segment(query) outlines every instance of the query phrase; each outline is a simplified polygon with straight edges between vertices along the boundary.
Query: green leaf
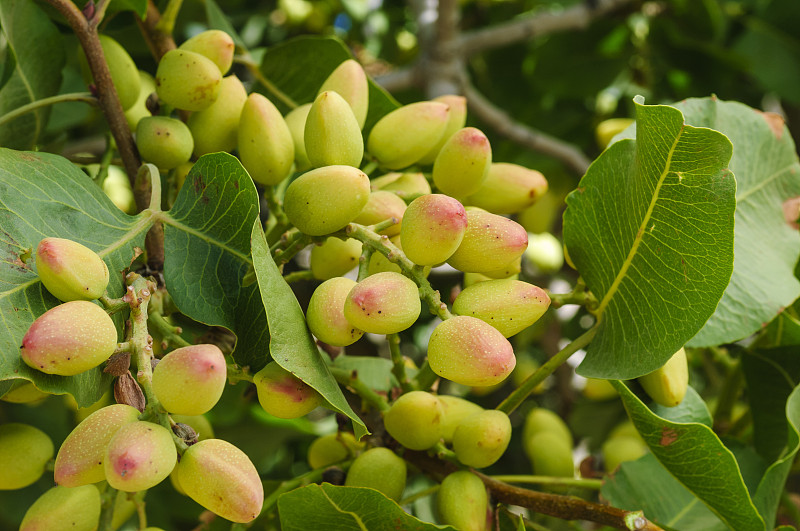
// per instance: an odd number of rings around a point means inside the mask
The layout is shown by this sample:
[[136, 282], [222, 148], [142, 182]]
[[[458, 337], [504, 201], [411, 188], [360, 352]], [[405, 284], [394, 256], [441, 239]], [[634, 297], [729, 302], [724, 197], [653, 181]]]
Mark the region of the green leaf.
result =
[[733, 144], [733, 154], [729, 167], [736, 177], [735, 254], [733, 275], [717, 309], [702, 329], [688, 344], [692, 346], [711, 346], [736, 341], [758, 331], [800, 295], [800, 282], [794, 277], [794, 269], [800, 255], [800, 235], [795, 224], [787, 222], [783, 209], [787, 201], [800, 195], [800, 163], [791, 135], [781, 119], [774, 115], [766, 114], [736, 102], [726, 102], [711, 98], [687, 100], [676, 105], [684, 114], [687, 123], [697, 127], [709, 127], [726, 134]]
[[267, 323], [257, 286], [243, 287], [243, 277], [252, 263], [250, 256], [250, 230], [259, 213], [258, 193], [252, 180], [237, 158], [224, 152], [202, 156], [190, 170], [171, 210], [163, 214], [165, 258], [164, 275], [167, 288], [180, 311], [191, 318], [208, 325], [223, 326], [236, 334], [237, 340], [234, 357], [237, 362], [256, 371], [266, 365], [268, 357], [265, 347], [268, 339]]
[[745, 352], [742, 356], [742, 369], [747, 387], [747, 395], [753, 420], [753, 442], [756, 449], [765, 459], [771, 462], [779, 458], [784, 452], [789, 431], [789, 425], [783, 411], [788, 398], [800, 380], [800, 357], [795, 346], [771, 349], [761, 349], [750, 352]]
[[630, 418], [654, 455], [666, 469], [714, 512], [719, 518], [733, 529], [750, 530], [756, 531], [765, 529], [765, 524], [747, 490], [736, 460], [732, 452], [724, 446], [712, 429], [703, 424], [671, 422], [653, 413], [622, 382], [614, 381], [613, 385], [618, 391]]
[[773, 319], [764, 331], [764, 336], [759, 340], [759, 345], [765, 348], [770, 348], [800, 344], [800, 320], [797, 316], [797, 302], [791, 307], [784, 310]]
[[615, 474], [606, 479], [601, 490], [602, 497], [608, 500], [611, 505], [629, 511], [642, 510], [648, 519], [667, 529], [683, 531], [723, 531], [729, 528], [693, 494], [669, 473], [652, 454], [646, 454], [637, 460], [623, 463]]
[[369, 433], [363, 422], [351, 409], [336, 381], [331, 374], [306, 325], [305, 316], [291, 288], [284, 280], [269, 251], [260, 221], [253, 222], [251, 239], [253, 263], [263, 304], [267, 317], [270, 337], [269, 350], [273, 360], [320, 393], [328, 403], [330, 408], [347, 416], [353, 421], [356, 438], [360, 439], [364, 435]]
[[[267, 50], [261, 64], [261, 72], [273, 85], [275, 90], [261, 90], [284, 114], [297, 105], [313, 102], [321, 85], [339, 64], [352, 57], [346, 46], [338, 39], [331, 37], [304, 36], [287, 41]], [[373, 125], [384, 115], [400, 106], [390, 94], [369, 79], [369, 109], [363, 132], [366, 139]]]
[[[111, 296], [120, 296], [124, 293], [122, 271], [128, 267], [135, 255], [135, 247], [143, 248], [145, 235], [154, 220], [150, 211], [132, 217], [120, 212], [86, 174], [65, 159], [53, 154], [21, 152], [0, 148], [0, 381], [19, 378], [32, 381], [41, 390], [55, 394], [69, 393], [74, 396], [79, 406], [87, 406], [97, 401], [108, 388], [111, 379], [97, 368], [73, 377], [48, 375], [30, 368], [19, 358], [19, 346], [24, 335], [37, 316], [61, 303], [41, 285], [31, 256], [40, 240], [46, 237], [59, 237], [74, 240], [96, 251], [105, 261], [111, 274], [108, 291]], [[116, 316], [117, 325], [121, 325], [123, 315]]]
[[669, 421], [680, 423], [686, 423], [693, 422], [703, 424], [712, 428], [713, 420], [711, 414], [705, 402], [692, 387], [688, 387], [686, 394], [679, 405], [672, 407], [667, 407], [654, 403], [652, 406], [652, 412], [657, 415]]
[[204, 0], [207, 21], [211, 29], [218, 29], [224, 31], [230, 35], [237, 47], [246, 50], [247, 48], [241, 37], [231, 24], [229, 19], [214, 0]]
[[137, 14], [140, 18], [145, 19], [147, 8], [147, 0], [115, 0], [110, 3], [110, 11], [114, 12], [119, 11], [132, 11]]
[[[29, 103], [57, 94], [61, 81], [61, 72], [66, 60], [63, 40], [57, 28], [36, 4], [27, 0], [7, 0], [0, 3], [0, 23], [9, 51], [14, 57], [14, 70], [9, 79], [0, 89], [0, 116]], [[49, 115], [49, 106], [24, 115], [0, 127], [0, 146], [18, 149], [28, 149], [34, 146], [45, 129]]]
[[574, 263], [600, 304], [596, 312], [599, 328], [578, 371], [582, 376], [611, 379], [631, 379], [659, 368], [698, 331], [713, 312], [729, 280], [733, 265], [733, 226], [736, 184], [732, 173], [725, 169], [731, 154], [731, 144], [724, 135], [713, 130], [685, 125], [681, 112], [670, 106], [646, 106], [636, 97], [637, 139], [615, 142], [592, 164], [576, 190], [568, 196], [564, 220], [564, 242]]
[[788, 399], [784, 410], [788, 421], [788, 433], [786, 439], [785, 453], [768, 468], [758, 486], [754, 499], [756, 506], [764, 517], [769, 528], [774, 525], [779, 504], [786, 480], [791, 470], [793, 462], [800, 448], [800, 384], [794, 388]]
[[398, 504], [376, 490], [367, 488], [335, 486], [326, 483], [321, 485], [312, 484], [281, 495], [278, 500], [278, 508], [282, 531], [306, 531], [310, 529], [323, 529], [331, 531], [394, 531], [400, 529], [407, 531], [427, 531], [440, 530], [457, 531], [452, 526], [438, 526], [421, 521], [405, 512]]
[[377, 391], [383, 391], [387, 392], [398, 384], [392, 373], [393, 363], [389, 360], [384, 358], [364, 356], [355, 356], [341, 355], [334, 359], [333, 365], [342, 369], [349, 371], [357, 371], [359, 379], [370, 388]]

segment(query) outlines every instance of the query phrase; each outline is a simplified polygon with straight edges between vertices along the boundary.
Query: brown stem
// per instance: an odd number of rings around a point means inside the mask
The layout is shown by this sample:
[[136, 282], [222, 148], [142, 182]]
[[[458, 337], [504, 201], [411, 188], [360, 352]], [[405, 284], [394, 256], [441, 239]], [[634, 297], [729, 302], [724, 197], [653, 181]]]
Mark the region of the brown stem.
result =
[[137, 18], [137, 22], [151, 52], [157, 63], [163, 55], [170, 50], [175, 49], [176, 45], [172, 36], [170, 33], [166, 33], [157, 25], [161, 19], [161, 14], [152, 0], [148, 0], [146, 15], [144, 20]]
[[[662, 531], [664, 530], [636, 513], [584, 500], [576, 497], [559, 495], [535, 491], [507, 484], [473, 470], [484, 483], [498, 502], [525, 507], [539, 513], [566, 520], [585, 520], [599, 523], [619, 529], [641, 531]], [[404, 459], [413, 464], [438, 481], [457, 470], [457, 466], [420, 451], [406, 451], [403, 455]]]
[[[89, 67], [97, 90], [98, 102], [116, 142], [128, 177], [133, 185], [139, 167], [141, 163], [135, 144], [116, 90], [113, 84], [107, 63], [105, 59], [96, 28], [72, 2], [65, 0], [48, 0], [49, 4], [58, 10], [65, 18], [75, 33], [87, 58]], [[146, 208], [147, 200], [141, 206], [137, 197], [137, 206], [141, 209]]]

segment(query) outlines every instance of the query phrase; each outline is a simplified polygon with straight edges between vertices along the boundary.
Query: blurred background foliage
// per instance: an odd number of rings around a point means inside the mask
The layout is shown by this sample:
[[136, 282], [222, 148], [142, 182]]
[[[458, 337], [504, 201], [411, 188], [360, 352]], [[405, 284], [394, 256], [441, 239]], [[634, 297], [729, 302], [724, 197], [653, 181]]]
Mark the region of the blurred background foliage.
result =
[[[552, 33], [471, 55], [465, 66], [473, 86], [516, 121], [575, 146], [591, 160], [603, 150], [595, 136], [595, 127], [606, 118], [633, 116], [632, 97], [642, 93], [649, 104], [712, 95], [783, 115], [797, 140], [800, 133], [800, 3], [796, 0], [659, 0], [627, 2], [610, 14], [593, 21], [586, 29]], [[421, 54], [420, 17], [432, 0], [277, 0], [227, 0], [219, 5], [255, 60], [269, 47], [299, 35], [334, 35], [343, 40], [376, 81], [415, 62]], [[307, 418], [289, 421], [272, 418], [259, 407], [252, 386], [244, 383], [229, 387], [220, 403], [208, 414], [217, 436], [230, 441], [250, 455], [263, 477], [268, 491], [282, 480], [308, 472], [305, 456], [309, 443], [318, 435], [334, 432], [339, 424], [332, 414], [318, 409]], [[576, 437], [585, 437], [583, 456], [595, 455], [608, 432], [626, 417], [620, 402], [612, 393], [600, 401], [581, 394], [584, 383], [566, 365], [511, 417], [515, 429], [521, 428], [526, 412], [536, 405], [551, 408], [568, 418]], [[470, 124], [482, 128], [490, 137], [495, 161], [513, 162], [541, 170], [550, 181], [551, 193], [519, 220], [531, 233], [559, 232], [563, 197], [575, 187], [580, 176], [553, 156], [523, 148], [470, 116]], [[550, 312], [531, 328], [513, 338], [519, 368], [506, 384], [469, 397], [485, 407], [494, 407], [511, 388], [562, 346], [562, 337], [574, 337], [593, 324], [590, 315], [565, 309]], [[461, 0], [458, 5], [461, 31], [467, 32], [543, 13], [560, 13], [583, 2], [579, 0]], [[102, 115], [82, 104], [64, 104], [53, 108], [45, 149], [66, 153], [90, 150], [93, 139], [104, 143]], [[52, 397], [34, 405], [0, 403], [0, 423], [18, 421], [34, 424], [50, 434], [57, 448], [80, 417], [64, 397]], [[149, 523], [167, 529], [227, 529], [229, 524], [219, 520], [198, 523], [199, 507], [164, 482], [147, 495]], [[101, 29], [122, 43], [141, 69], [154, 73], [156, 66], [130, 11], [112, 11]], [[726, 367], [710, 352], [690, 352], [691, 385], [706, 398], [716, 396], [725, 379]], [[18, 491], [0, 492], [0, 529], [16, 529], [24, 511], [53, 481], [46, 475], [38, 483]], [[208, 27], [209, 2], [185, 0], [173, 33], [178, 44]], [[62, 93], [86, 90], [77, 61], [78, 43], [64, 22], [58, 25], [71, 52], [62, 76]], [[523, 279], [556, 290], [574, 282], [575, 272], [565, 267], [553, 273], [526, 266]], [[432, 326], [424, 321], [403, 334], [404, 355], [421, 363]], [[530, 468], [517, 435], [503, 458], [487, 473], [523, 473]], [[445, 295], [461, 281], [457, 274], [444, 272], [434, 275], [434, 284]], [[422, 87], [408, 86], [392, 93], [402, 104], [425, 98]], [[347, 352], [360, 355], [386, 355], [366, 337]], [[430, 497], [413, 503], [414, 513], [424, 519], [433, 517]], [[553, 530], [574, 529], [570, 523], [544, 518], [539, 522]], [[296, 285], [301, 304], [309, 297], [313, 284], [304, 282]], [[254, 82], [249, 71], [239, 63], [233, 71], [249, 84]], [[581, 467], [587, 477], [602, 465], [590, 458]], [[448, 383], [447, 393], [467, 395], [472, 390]], [[410, 489], [423, 490], [429, 483], [420, 475]], [[41, 1], [41, 7], [60, 19]], [[597, 0], [583, 0], [590, 8]]]

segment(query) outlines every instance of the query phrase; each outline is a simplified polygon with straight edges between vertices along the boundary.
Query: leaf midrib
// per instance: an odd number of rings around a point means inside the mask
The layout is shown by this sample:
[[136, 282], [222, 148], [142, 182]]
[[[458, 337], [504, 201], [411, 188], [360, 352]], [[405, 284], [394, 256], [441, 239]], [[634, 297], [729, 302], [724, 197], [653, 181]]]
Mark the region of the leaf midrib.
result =
[[252, 266], [252, 260], [250, 256], [246, 255], [224, 243], [208, 236], [207, 234], [192, 228], [171, 217], [168, 212], [160, 212], [155, 216], [156, 220], [172, 226], [184, 232], [191, 234], [197, 238], [212, 244], [218, 247], [224, 251], [235, 256], [241, 261]]
[[367, 527], [365, 525], [361, 519], [356, 513], [351, 511], [347, 511], [343, 509], [337, 504], [332, 500], [323, 487], [319, 487], [321, 492], [332, 506], [339, 512], [343, 514], [347, 515], [353, 518], [361, 530], [368, 531]]
[[647, 226], [659, 197], [660, 190], [667, 176], [670, 172], [672, 158], [677, 146], [686, 126], [683, 124], [668, 153], [664, 169], [659, 178], [647, 211], [640, 225], [632, 246], [618, 273], [599, 305], [596, 314], [599, 322], [602, 317], [605, 309], [623, 281], [642, 240]]

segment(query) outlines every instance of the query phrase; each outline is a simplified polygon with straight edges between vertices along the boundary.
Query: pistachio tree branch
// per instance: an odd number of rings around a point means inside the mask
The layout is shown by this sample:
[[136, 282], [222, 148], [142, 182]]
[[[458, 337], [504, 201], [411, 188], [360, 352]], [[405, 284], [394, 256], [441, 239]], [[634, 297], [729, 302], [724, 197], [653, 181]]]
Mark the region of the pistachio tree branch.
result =
[[[59, 11], [65, 18], [77, 37], [85, 54], [97, 91], [97, 98], [99, 106], [104, 115], [116, 142], [128, 177], [132, 185], [136, 177], [138, 169], [141, 163], [132, 135], [116, 90], [113, 84], [110, 73], [99, 39], [97, 29], [76, 6], [73, 2], [66, 0], [47, 0], [49, 4]], [[137, 197], [137, 205], [140, 210], [146, 208], [146, 201], [141, 205]]]
[[589, 167], [590, 159], [576, 146], [516, 121], [505, 111], [494, 104], [469, 83], [465, 82], [463, 86], [463, 92], [466, 97], [470, 111], [482, 121], [498, 133], [527, 148], [553, 157], [561, 161], [577, 174], [583, 175]]
[[137, 22], [154, 59], [158, 61], [167, 51], [177, 48], [171, 33], [171, 28], [163, 28], [160, 23], [162, 17], [160, 12], [152, 0], [148, 0], [146, 14], [144, 19], [137, 18]]
[[634, 4], [637, 0], [597, 0], [593, 2], [581, 2], [567, 9], [557, 10], [545, 10], [504, 23], [498, 24], [479, 30], [464, 33], [451, 45], [465, 57], [500, 47], [507, 46], [537, 37], [559, 32], [582, 30], [589, 26], [596, 19], [607, 16], [625, 6]]

